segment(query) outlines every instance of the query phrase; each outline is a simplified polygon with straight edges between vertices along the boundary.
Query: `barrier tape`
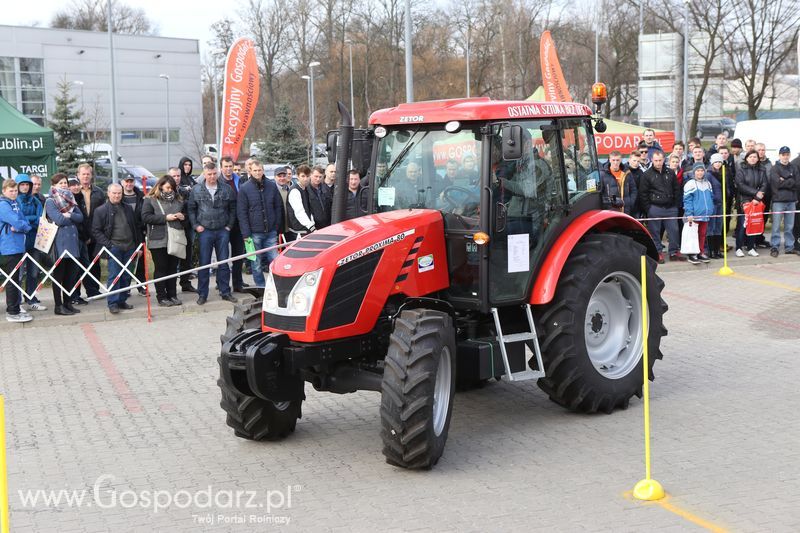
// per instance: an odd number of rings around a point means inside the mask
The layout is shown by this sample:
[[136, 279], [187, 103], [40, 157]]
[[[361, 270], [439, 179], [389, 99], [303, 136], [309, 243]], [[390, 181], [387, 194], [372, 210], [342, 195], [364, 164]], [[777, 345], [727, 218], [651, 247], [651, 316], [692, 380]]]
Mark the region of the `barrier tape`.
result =
[[[668, 217], [636, 218], [641, 222], [663, 220], [684, 220], [688, 217], [684, 216]], [[724, 215], [707, 215], [700, 218], [720, 218], [735, 217], [744, 216], [744, 213], [739, 213], [733, 214], [729, 213]], [[767, 211], [763, 212], [763, 215], [781, 214], [800, 213], [800, 210], [796, 210], [792, 211]]]
[[[79, 259], [66, 250], [57, 258], [52, 267], [48, 270], [41, 265], [32, 254], [25, 253], [15, 267], [10, 272], [0, 271], [0, 273], [5, 279], [0, 286], [0, 292], [4, 291], [9, 282], [19, 290], [25, 299], [31, 299], [37, 294], [48, 279], [68, 296], [72, 296], [82, 283], [84, 279], [88, 276], [97, 283], [101, 292], [105, 292], [104, 297], [119, 280], [126, 271], [138, 284], [139, 280], [134, 271], [129, 270], [129, 265], [137, 259], [144, 245], [142, 242], [135, 250], [127, 262], [123, 263], [106, 247], [102, 247], [99, 253], [90, 261], [88, 266], [84, 266]], [[15, 272], [21, 269], [27, 259], [40, 270], [44, 275], [32, 293], [28, 293], [13, 279]], [[91, 273], [91, 269], [104, 253], [121, 267], [121, 271], [109, 286], [101, 281]], [[70, 259], [84, 272], [71, 288], [67, 289], [51, 275], [65, 258]]]

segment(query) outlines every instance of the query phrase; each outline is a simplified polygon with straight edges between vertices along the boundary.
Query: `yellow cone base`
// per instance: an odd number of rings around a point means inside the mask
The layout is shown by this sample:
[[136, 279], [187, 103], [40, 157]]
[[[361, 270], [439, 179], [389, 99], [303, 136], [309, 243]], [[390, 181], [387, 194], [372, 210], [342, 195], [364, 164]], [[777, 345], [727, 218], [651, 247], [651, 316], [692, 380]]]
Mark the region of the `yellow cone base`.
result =
[[729, 276], [734, 274], [734, 272], [731, 268], [727, 266], [723, 266], [717, 271], [718, 275], [723, 276]]
[[664, 498], [665, 494], [664, 490], [660, 483], [651, 479], [643, 479], [636, 484], [633, 491], [633, 495], [636, 499], [650, 501], [658, 500]]

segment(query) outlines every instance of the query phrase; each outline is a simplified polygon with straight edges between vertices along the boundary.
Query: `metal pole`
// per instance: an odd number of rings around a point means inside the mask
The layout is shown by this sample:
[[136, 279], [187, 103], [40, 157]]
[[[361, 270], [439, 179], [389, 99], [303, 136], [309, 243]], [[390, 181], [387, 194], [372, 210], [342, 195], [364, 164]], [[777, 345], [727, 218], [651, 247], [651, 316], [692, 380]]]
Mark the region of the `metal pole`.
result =
[[[308, 116], [309, 124], [308, 122], [309, 132], [310, 132], [312, 128], [311, 121], [311, 109], [312, 105], [311, 100], [311, 76], [305, 75], [300, 77], [305, 80], [306, 80], [307, 84], [307, 96]], [[311, 161], [311, 146], [309, 146], [309, 150], [307, 152], [308, 159]]]
[[118, 183], [118, 178], [117, 155], [118, 152], [117, 145], [117, 113], [116, 102], [115, 79], [115, 59], [113, 39], [112, 18], [112, 8], [113, 0], [109, 0], [107, 7], [107, 26], [109, 42], [110, 61], [111, 109], [111, 135], [112, 155], [111, 159], [112, 183]]
[[688, 62], [689, 40], [689, 4], [688, 0], [684, 0], [684, 34], [683, 67], [683, 88], [682, 86], [683, 97], [681, 137], [685, 139], [689, 138], [688, 125], [688, 120], [689, 76]]
[[353, 70], [352, 53], [352, 41], [348, 40], [349, 51], [350, 85], [350, 113], [353, 118], [353, 122], [355, 123], [354, 100]]
[[162, 73], [159, 77], [166, 81], [166, 148], [166, 152], [167, 164], [166, 169], [170, 169], [170, 160], [171, 162], [170, 153], [170, 109], [169, 100], [170, 92], [169, 83], [170, 79], [168, 75]]
[[800, 109], [800, 37], [798, 37], [797, 50], [798, 73], [798, 106]]
[[466, 97], [469, 98], [471, 97], [470, 84], [471, 86], [470, 73], [470, 51], [471, 27], [468, 23], [467, 29], [466, 50]]
[[595, 51], [594, 49], [595, 57], [595, 83], [599, 82], [599, 41], [600, 43], [599, 34], [599, 28], [600, 24], [599, 17], [598, 13], [598, 19], [595, 23]]
[[405, 5], [405, 63], [406, 85], [406, 102], [414, 102], [413, 77], [412, 42], [411, 0], [406, 0]]
[[644, 0], [640, 0], [639, 5], [639, 34], [640, 38], [641, 36], [644, 32], [644, 4], [645, 4]]
[[311, 109], [310, 113], [311, 117], [311, 153], [310, 164], [313, 165], [316, 157], [315, 138], [316, 138], [315, 125], [315, 106], [314, 83], [314, 67], [319, 65], [320, 63], [315, 61], [309, 64], [310, 80], [310, 85]]
[[[212, 78], [213, 92], [214, 103], [215, 125], [215, 130], [214, 143], [218, 142], [220, 133], [219, 128], [219, 117], [220, 113], [219, 109], [218, 84], [216, 67]], [[219, 147], [217, 147], [217, 151], [219, 151]]]

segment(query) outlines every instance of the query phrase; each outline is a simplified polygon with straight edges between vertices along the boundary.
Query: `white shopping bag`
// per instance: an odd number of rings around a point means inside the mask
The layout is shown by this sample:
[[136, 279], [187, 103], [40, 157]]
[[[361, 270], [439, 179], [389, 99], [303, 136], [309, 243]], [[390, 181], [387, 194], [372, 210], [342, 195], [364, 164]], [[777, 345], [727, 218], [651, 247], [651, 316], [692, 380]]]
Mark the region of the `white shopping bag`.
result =
[[700, 253], [700, 249], [698, 233], [698, 225], [692, 222], [685, 222], [683, 228], [681, 238], [681, 245], [680, 252], [685, 255], [694, 255]]

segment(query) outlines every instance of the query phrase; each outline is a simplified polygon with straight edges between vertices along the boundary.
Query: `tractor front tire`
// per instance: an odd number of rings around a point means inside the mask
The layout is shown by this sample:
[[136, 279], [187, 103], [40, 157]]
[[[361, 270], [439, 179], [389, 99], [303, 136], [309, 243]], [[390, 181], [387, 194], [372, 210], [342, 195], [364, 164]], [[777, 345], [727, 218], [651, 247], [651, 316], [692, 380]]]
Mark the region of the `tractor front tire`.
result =
[[442, 455], [447, 438], [452, 410], [452, 403], [455, 392], [455, 331], [451, 317], [443, 312], [425, 309], [404, 310], [396, 321], [390, 340], [384, 368], [380, 414], [381, 414], [383, 450], [387, 463], [400, 467], [412, 469], [428, 469], [434, 466]]
[[[546, 392], [551, 400], [575, 412], [591, 413], [600, 412], [610, 413], [617, 408], [626, 409], [633, 394], [641, 398], [643, 381], [643, 346], [641, 298], [641, 256], [646, 254], [646, 248], [629, 237], [617, 234], [590, 234], [577, 244], [563, 268], [552, 303], [537, 313], [543, 341], [541, 347], [546, 376], [538, 381], [539, 387]], [[661, 359], [660, 340], [667, 332], [662, 323], [663, 314], [668, 308], [660, 296], [665, 283], [655, 274], [657, 262], [647, 257], [647, 293], [649, 312], [649, 378], [653, 379], [652, 367], [656, 359]]]
[[[253, 396], [243, 395], [226, 384], [221, 373], [217, 383], [221, 390], [221, 400], [220, 405], [226, 413], [226, 424], [232, 428], [237, 437], [257, 441], [265, 440], [269, 441], [280, 440], [294, 432], [297, 419], [302, 417], [301, 408], [303, 398], [287, 402], [274, 402]], [[235, 306], [233, 314], [227, 318], [226, 332], [220, 337], [222, 345], [237, 334], [248, 329], [261, 329], [261, 302], [254, 299], [248, 299]], [[222, 364], [218, 357], [218, 364]]]

